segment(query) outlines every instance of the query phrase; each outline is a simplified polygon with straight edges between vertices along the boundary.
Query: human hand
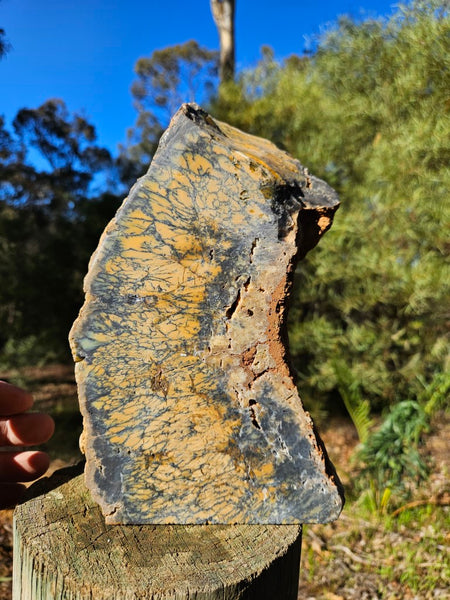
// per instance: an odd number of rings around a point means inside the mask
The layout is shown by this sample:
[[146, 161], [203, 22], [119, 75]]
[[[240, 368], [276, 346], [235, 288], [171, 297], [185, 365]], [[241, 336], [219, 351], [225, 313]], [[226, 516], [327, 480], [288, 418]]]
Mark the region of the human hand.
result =
[[20, 446], [32, 446], [46, 442], [52, 436], [54, 429], [54, 421], [49, 415], [38, 413], [25, 413], [33, 406], [33, 399], [31, 395], [23, 390], [4, 381], [0, 381], [0, 447], [8, 447], [7, 451], [0, 449], [0, 509], [13, 507], [20, 498], [25, 486], [20, 483], [34, 480], [45, 473], [49, 465], [49, 458], [46, 453], [39, 451], [26, 451], [20, 450], [10, 451], [9, 447]]

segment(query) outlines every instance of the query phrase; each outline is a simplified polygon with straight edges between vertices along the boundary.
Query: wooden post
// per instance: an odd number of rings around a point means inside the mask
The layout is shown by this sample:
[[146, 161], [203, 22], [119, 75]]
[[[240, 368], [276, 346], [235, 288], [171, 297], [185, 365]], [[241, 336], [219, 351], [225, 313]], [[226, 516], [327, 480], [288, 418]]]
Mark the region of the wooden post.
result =
[[33, 497], [16, 509], [14, 520], [14, 551], [13, 600], [129, 600], [133, 599], [172, 600], [214, 600], [293, 600], [297, 599], [302, 527], [293, 525], [156, 525], [106, 525], [98, 505], [94, 503], [83, 481], [82, 468], [78, 467], [60, 471], [32, 488]]

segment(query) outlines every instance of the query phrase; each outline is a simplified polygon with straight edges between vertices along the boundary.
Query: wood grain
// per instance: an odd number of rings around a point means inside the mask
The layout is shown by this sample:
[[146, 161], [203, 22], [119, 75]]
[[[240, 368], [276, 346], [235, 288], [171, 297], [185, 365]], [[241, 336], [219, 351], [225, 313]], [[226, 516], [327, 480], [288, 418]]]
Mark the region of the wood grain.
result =
[[106, 525], [98, 505], [93, 500], [78, 471], [69, 469], [56, 474], [47, 482], [40, 483], [31, 490], [34, 497], [17, 508], [14, 519], [14, 549], [13, 600], [129, 600], [133, 599], [172, 600], [232, 600], [296, 600], [297, 594], [301, 538], [301, 526], [287, 526], [237, 525], [233, 526], [171, 525], [160, 526]]

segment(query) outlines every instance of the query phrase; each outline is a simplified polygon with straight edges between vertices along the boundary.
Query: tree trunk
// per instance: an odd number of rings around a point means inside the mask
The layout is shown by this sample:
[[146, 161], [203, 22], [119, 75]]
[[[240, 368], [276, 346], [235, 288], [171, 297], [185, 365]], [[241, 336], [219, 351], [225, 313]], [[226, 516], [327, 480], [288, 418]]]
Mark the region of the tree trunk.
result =
[[186, 600], [191, 597], [200, 600], [297, 600], [301, 537], [301, 526], [228, 525], [178, 526], [165, 525], [155, 526], [106, 525], [98, 505], [92, 499], [77, 468], [58, 471], [52, 478], [40, 482], [31, 488], [33, 497], [16, 509], [14, 520], [14, 557], [13, 600], [127, 600], [138, 598], [142, 600]]
[[220, 79], [221, 83], [234, 80], [235, 70], [235, 32], [234, 28], [235, 6], [235, 0], [211, 0], [211, 8], [214, 20], [218, 29], [220, 46]]

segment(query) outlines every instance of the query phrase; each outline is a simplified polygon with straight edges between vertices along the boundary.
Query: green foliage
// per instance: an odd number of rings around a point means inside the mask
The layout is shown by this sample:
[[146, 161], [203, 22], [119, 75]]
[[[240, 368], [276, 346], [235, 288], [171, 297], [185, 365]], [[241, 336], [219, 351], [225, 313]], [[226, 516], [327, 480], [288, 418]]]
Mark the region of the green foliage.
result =
[[450, 393], [450, 371], [440, 373], [436, 373], [430, 383], [424, 384], [424, 388], [419, 398], [424, 405], [424, 410], [427, 415], [431, 416], [440, 409], [445, 409], [448, 404], [448, 400]]
[[[0, 123], [0, 277], [0, 365], [14, 367], [68, 357], [67, 333], [82, 302], [82, 280], [86, 271], [89, 258], [98, 240], [99, 234], [118, 206], [118, 197], [101, 190], [113, 174], [113, 162], [108, 151], [95, 145], [95, 129], [82, 116], [70, 114], [61, 100], [49, 100], [37, 109], [22, 109], [14, 119], [14, 133], [7, 130], [1, 118]], [[33, 151], [33, 163], [28, 157]]]
[[16, 370], [30, 365], [39, 366], [61, 359], [53, 348], [54, 344], [52, 338], [48, 339], [45, 333], [40, 337], [33, 335], [16, 340], [10, 337], [3, 346], [0, 356], [0, 369], [7, 371], [12, 365]]
[[183, 102], [207, 102], [217, 84], [218, 53], [199, 46], [196, 41], [192, 40], [185, 43], [154, 51], [151, 56], [138, 59], [135, 65], [136, 78], [131, 89], [138, 115], [135, 126], [128, 131], [128, 146], [121, 149], [121, 161], [130, 163], [135, 166], [127, 176], [131, 179], [135, 178], [137, 168], [140, 175], [145, 171], [156, 149], [160, 136], [168, 124], [170, 119]]
[[158, 107], [166, 112], [166, 119], [171, 117], [183, 101], [194, 102], [199, 93], [207, 93], [212, 91], [217, 74], [217, 67], [218, 53], [199, 46], [196, 41], [191, 40], [185, 43], [154, 51], [150, 57], [142, 57], [135, 63], [135, 71], [137, 78], [132, 87], [132, 93], [140, 108], [154, 110]]
[[[361, 446], [357, 457], [363, 468], [354, 485], [360, 500], [372, 513], [385, 514], [391, 505], [401, 503], [429, 471], [418, 449], [433, 412], [446, 406], [450, 387], [448, 329], [449, 268], [447, 235], [450, 213], [447, 195], [450, 185], [449, 156], [450, 22], [448, 13], [439, 2], [414, 2], [387, 21], [380, 19], [361, 22], [343, 19], [319, 41], [317, 53], [309, 59], [291, 58], [279, 65], [267, 48], [256, 68], [242, 74], [235, 84], [222, 87], [213, 108], [216, 115], [244, 129], [269, 138], [298, 157], [314, 173], [329, 182], [341, 195], [341, 208], [330, 231], [297, 269], [288, 324], [291, 355], [303, 401], [316, 417], [332, 409], [336, 401], [343, 403], [357, 430]], [[373, 412], [390, 409], [378, 428], [374, 428]]]
[[[332, 410], [335, 403], [346, 405], [364, 442], [370, 426], [370, 414], [408, 398], [430, 408], [443, 405], [450, 385], [443, 377], [449, 369], [447, 310], [450, 283], [447, 234], [450, 209], [445, 195], [450, 185], [448, 144], [450, 56], [449, 16], [442, 3], [418, 1], [400, 8], [391, 20], [341, 21], [319, 41], [317, 52], [309, 58], [292, 56], [279, 65], [269, 47], [263, 48], [261, 62], [224, 86], [210, 104], [215, 116], [270, 139], [293, 154], [340, 192], [342, 206], [329, 233], [298, 267], [289, 319], [291, 354], [304, 402], [317, 415], [320, 408]], [[81, 301], [81, 280], [101, 229], [112, 215], [120, 199], [107, 188], [117, 166], [122, 180], [131, 183], [146, 168], [161, 132], [177, 105], [187, 99], [206, 103], [217, 83], [217, 54], [192, 42], [153, 52], [152, 56], [138, 60], [133, 90], [139, 118], [115, 166], [108, 153], [95, 145], [95, 130], [83, 117], [69, 114], [62, 101], [50, 100], [37, 109], [20, 111], [10, 132], [0, 120], [0, 277], [0, 348], [10, 339], [21, 341], [46, 331], [55, 340], [70, 321]], [[39, 156], [39, 169], [27, 157], [30, 146]]]
[[392, 501], [397, 505], [407, 499], [412, 491], [428, 476], [430, 464], [420, 451], [424, 436], [430, 429], [431, 420], [438, 410], [444, 409], [448, 402], [448, 393], [450, 389], [450, 373], [436, 373], [430, 384], [425, 385], [418, 401], [402, 401], [393, 406], [378, 428], [373, 429], [373, 420], [363, 421], [371, 429], [364, 429], [365, 438], [360, 435], [360, 414], [368, 418], [368, 405], [358, 397], [351, 397], [351, 403], [345, 399], [352, 392], [351, 382], [347, 382], [343, 396], [346, 407], [359, 434], [361, 445], [355, 456], [356, 461], [363, 465], [356, 479], [356, 488], [361, 494], [359, 501], [372, 513], [386, 513], [389, 505]]
[[[316, 414], [318, 405], [331, 408], [337, 397], [353, 407], [361, 397], [374, 412], [407, 398], [418, 399], [433, 381], [449, 369], [449, 353], [447, 319], [450, 278], [448, 255], [449, 206], [447, 196], [450, 185], [449, 156], [450, 18], [442, 3], [431, 1], [402, 6], [390, 20], [369, 20], [358, 23], [344, 18], [320, 40], [316, 54], [308, 59], [292, 58], [279, 65], [267, 49], [257, 67], [241, 75], [236, 84], [222, 88], [213, 108], [216, 115], [254, 133], [264, 135], [297, 156], [314, 173], [329, 182], [340, 194], [341, 208], [329, 233], [298, 267], [289, 319], [291, 354], [304, 401]], [[342, 380], [344, 362], [346, 375]]]
[[[419, 453], [419, 447], [423, 434], [429, 429], [429, 421], [428, 416], [423, 408], [417, 401], [402, 401], [394, 406], [376, 431], [370, 434], [362, 445], [358, 455], [364, 466], [359, 476], [359, 484], [367, 492], [370, 502], [381, 510], [385, 510], [391, 496], [391, 492], [395, 492], [395, 498], [397, 502], [407, 496], [411, 484], [417, 484], [428, 476], [428, 467]], [[367, 491], [367, 482], [371, 482]]]
[[336, 380], [336, 386], [352, 421], [357, 431], [359, 440], [364, 445], [369, 438], [373, 421], [370, 416], [370, 405], [367, 399], [361, 397], [358, 381], [355, 380], [352, 372], [343, 360], [337, 360], [332, 363]]

